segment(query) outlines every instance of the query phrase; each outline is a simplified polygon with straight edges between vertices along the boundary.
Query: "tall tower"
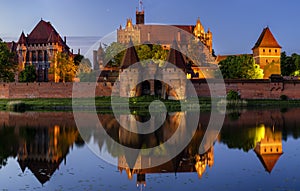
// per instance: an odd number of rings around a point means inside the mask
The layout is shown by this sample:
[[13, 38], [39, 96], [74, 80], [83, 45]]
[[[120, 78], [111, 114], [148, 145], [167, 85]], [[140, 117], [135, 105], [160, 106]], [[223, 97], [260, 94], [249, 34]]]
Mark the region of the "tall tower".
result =
[[280, 68], [281, 48], [281, 47], [276, 40], [269, 28], [270, 27], [266, 27], [261, 34], [255, 45], [252, 50], [253, 52], [253, 56], [255, 60], [256, 63], [260, 65], [260, 68], [264, 70], [264, 78], [268, 78], [273, 74], [281, 74]]
[[145, 23], [145, 14], [142, 0], [139, 0], [139, 8], [137, 8], [136, 13], [136, 23], [137, 25], [141, 24], [144, 25]]

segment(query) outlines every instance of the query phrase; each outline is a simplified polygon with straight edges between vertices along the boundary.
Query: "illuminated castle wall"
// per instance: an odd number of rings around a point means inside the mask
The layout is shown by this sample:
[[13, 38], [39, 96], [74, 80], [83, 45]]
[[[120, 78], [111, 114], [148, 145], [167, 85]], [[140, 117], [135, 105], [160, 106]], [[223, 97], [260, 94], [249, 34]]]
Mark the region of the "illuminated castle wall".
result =
[[[138, 44], [142, 43], [153, 42], [160, 44], [165, 48], [169, 49], [171, 46], [174, 39], [178, 41], [179, 46], [182, 48], [187, 47], [189, 42], [186, 42], [186, 36], [180, 31], [170, 35], [170, 31], [166, 30], [162, 26], [158, 25], [145, 25], [145, 11], [141, 6], [140, 10], [136, 10], [136, 25], [134, 25], [132, 19], [127, 19], [125, 29], [121, 25], [117, 31], [117, 40], [119, 43], [128, 44], [131, 38], [134, 43], [138, 43]], [[196, 25], [171, 25], [180, 29], [187, 32], [203, 43], [209, 50], [210, 53], [212, 53], [212, 33], [209, 28], [206, 32], [199, 18], [198, 17]]]

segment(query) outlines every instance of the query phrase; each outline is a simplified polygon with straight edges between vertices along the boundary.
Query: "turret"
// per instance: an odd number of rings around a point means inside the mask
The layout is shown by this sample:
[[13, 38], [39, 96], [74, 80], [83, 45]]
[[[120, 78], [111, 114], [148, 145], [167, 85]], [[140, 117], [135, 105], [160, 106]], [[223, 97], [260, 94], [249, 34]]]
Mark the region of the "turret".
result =
[[136, 13], [136, 23], [137, 25], [142, 24], [142, 25], [145, 24], [145, 14], [143, 6], [143, 2], [140, 0], [139, 3], [139, 8], [137, 8]]

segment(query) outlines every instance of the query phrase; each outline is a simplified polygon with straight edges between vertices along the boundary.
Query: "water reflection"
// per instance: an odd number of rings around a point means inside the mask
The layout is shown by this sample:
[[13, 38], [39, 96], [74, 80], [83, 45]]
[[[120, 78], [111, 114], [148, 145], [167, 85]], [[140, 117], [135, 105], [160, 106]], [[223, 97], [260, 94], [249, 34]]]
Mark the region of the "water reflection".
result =
[[255, 153], [256, 153], [267, 172], [271, 173], [276, 163], [281, 155], [283, 154], [282, 149], [282, 137], [281, 132], [277, 131], [275, 131], [275, 128], [267, 128], [263, 125], [262, 125], [256, 129], [259, 136], [259, 138], [254, 149]]
[[60, 164], [66, 157], [69, 152], [69, 149], [76, 141], [78, 145], [85, 143], [81, 139], [79, 133], [74, 124], [68, 124], [70, 121], [63, 119], [72, 119], [72, 115], [66, 117], [66, 113], [63, 113], [63, 117], [58, 115], [60, 113], [53, 113], [49, 117], [47, 113], [27, 113], [23, 114], [9, 113], [5, 113], [1, 112], [1, 121], [2, 127], [0, 127], [0, 133], [1, 147], [0, 152], [1, 164], [0, 168], [6, 165], [7, 157], [16, 157], [23, 174], [26, 168], [30, 170], [42, 185], [43, 184], [48, 181], [54, 172], [58, 169]]
[[[185, 172], [197, 177], [202, 180], [203, 175], [209, 168], [216, 171], [215, 146], [210, 147], [205, 153], [198, 152], [209, 122], [210, 114], [205, 112], [201, 114], [197, 128], [195, 132], [189, 132], [189, 126], [193, 113], [169, 113], [160, 128], [149, 127], [154, 129], [153, 133], [142, 135], [132, 133], [120, 126], [117, 119], [126, 120], [133, 117], [139, 121], [149, 120], [149, 116], [137, 116], [102, 114], [97, 114], [103, 126], [103, 130], [92, 123], [86, 125], [87, 131], [80, 135], [76, 127], [72, 113], [62, 112], [63, 113], [31, 112], [19, 114], [4, 112], [0, 112], [0, 180], [1, 178], [1, 171], [7, 164], [9, 156], [15, 158], [24, 174], [26, 168], [32, 172], [33, 176], [42, 184], [50, 182], [53, 175], [62, 163], [67, 163], [66, 158], [74, 145], [83, 146], [84, 143], [81, 136], [97, 145], [98, 149], [115, 160], [118, 166], [118, 171], [126, 175], [129, 180], [133, 180], [141, 188], [147, 185], [147, 175], [171, 173], [176, 174]], [[300, 119], [296, 116], [300, 109], [290, 109], [285, 111], [274, 109], [260, 111], [237, 111], [227, 113], [223, 127], [218, 137], [210, 136], [217, 145], [224, 145], [228, 148], [227, 152], [235, 148], [244, 153], [255, 153], [256, 157], [251, 162], [257, 167], [266, 170], [265, 174], [273, 173], [280, 160], [284, 165], [286, 160], [282, 145], [291, 137], [298, 140], [300, 133]], [[177, 130], [181, 131], [170, 145], [158, 147], [153, 153], [141, 152], [133, 156], [119, 149], [114, 142], [110, 141], [108, 135], [120, 144], [135, 148], [153, 148], [160, 145], [170, 139]], [[168, 155], [168, 149], [176, 149], [176, 142], [188, 134], [193, 136], [189, 144], [172, 159], [157, 165], [151, 166], [164, 160]], [[89, 121], [90, 113], [81, 113]], [[129, 126], [134, 127], [136, 123], [132, 122]], [[179, 124], [183, 124], [183, 128], [179, 129]], [[81, 165], [85, 165], [85, 161], [81, 161]], [[158, 115], [157, 120], [161, 119]]]

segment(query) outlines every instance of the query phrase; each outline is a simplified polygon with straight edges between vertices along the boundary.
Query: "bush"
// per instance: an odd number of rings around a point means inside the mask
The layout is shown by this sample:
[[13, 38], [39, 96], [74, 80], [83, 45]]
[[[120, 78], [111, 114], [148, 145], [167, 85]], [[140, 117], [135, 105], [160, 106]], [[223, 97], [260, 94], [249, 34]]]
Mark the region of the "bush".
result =
[[282, 95], [281, 94], [280, 99], [284, 101], [287, 100], [288, 100], [288, 96], [284, 95]]
[[239, 100], [240, 98], [240, 96], [238, 92], [231, 90], [227, 93], [227, 100]]
[[9, 111], [20, 112], [24, 112], [26, 108], [26, 106], [24, 102], [20, 101], [11, 101], [7, 103], [7, 110]]

